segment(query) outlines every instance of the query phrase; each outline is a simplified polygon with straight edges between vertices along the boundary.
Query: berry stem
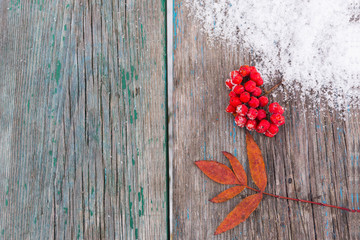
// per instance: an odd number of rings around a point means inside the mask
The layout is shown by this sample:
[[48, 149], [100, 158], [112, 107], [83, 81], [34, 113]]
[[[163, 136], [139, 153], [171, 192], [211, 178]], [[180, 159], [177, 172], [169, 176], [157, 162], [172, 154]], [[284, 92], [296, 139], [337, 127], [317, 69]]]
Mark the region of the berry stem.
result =
[[282, 85], [283, 79], [281, 79], [281, 81], [275, 85], [270, 89], [268, 90], [264, 90], [264, 96], [266, 96], [270, 94], [270, 93], [276, 89], [281, 85]]
[[[323, 206], [339, 209], [344, 210], [350, 212], [356, 212], [360, 213], [360, 210], [351, 209], [327, 204], [316, 202], [305, 200], [293, 198], [281, 196], [276, 195], [268, 193], [262, 192], [264, 195], [268, 195], [277, 198], [284, 199], [301, 202], [313, 204]], [[261, 192], [260, 190], [252, 188], [253, 187], [246, 186], [246, 188], [257, 192]]]

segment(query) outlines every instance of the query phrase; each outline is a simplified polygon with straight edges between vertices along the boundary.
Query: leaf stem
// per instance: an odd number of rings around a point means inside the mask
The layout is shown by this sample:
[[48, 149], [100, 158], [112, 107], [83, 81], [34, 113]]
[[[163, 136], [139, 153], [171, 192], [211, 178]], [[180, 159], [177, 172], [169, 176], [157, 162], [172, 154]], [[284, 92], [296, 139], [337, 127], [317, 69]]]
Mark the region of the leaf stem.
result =
[[[327, 204], [316, 202], [305, 200], [293, 198], [281, 196], [276, 195], [268, 193], [262, 192], [264, 195], [268, 195], [277, 198], [290, 200], [307, 203], [323, 206], [339, 209], [344, 210], [350, 212], [356, 212], [360, 213], [360, 210], [351, 209]], [[252, 188], [253, 187], [246, 186], [246, 188], [257, 192], [261, 192], [260, 190]]]
[[281, 85], [282, 85], [283, 79], [281, 79], [280, 82], [275, 85], [270, 89], [268, 90], [264, 90], [264, 95], [262, 96], [266, 96], [276, 89]]

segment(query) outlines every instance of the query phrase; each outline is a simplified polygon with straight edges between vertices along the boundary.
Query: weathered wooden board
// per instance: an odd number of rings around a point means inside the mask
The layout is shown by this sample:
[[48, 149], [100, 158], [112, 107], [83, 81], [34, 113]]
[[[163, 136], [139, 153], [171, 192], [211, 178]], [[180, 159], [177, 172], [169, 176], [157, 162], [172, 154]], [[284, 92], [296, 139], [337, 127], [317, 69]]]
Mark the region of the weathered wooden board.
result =
[[[194, 161], [202, 159], [215, 159], [228, 165], [227, 161], [221, 154], [222, 149], [234, 153], [249, 171], [245, 151], [245, 131], [234, 126], [232, 116], [224, 111], [228, 102], [228, 92], [223, 84], [229, 72], [250, 61], [248, 52], [243, 49], [232, 50], [219, 44], [211, 48], [205, 34], [201, 33], [199, 25], [189, 14], [182, 1], [176, 0], [174, 7], [174, 66], [173, 111], [173, 129], [171, 133], [174, 142], [173, 155], [173, 196], [172, 235], [173, 239], [360, 239], [360, 214], [355, 214], [329, 208], [265, 197], [259, 207], [246, 222], [228, 232], [218, 236], [213, 236], [215, 229], [241, 198], [249, 194], [249, 191], [226, 203], [216, 204], [207, 201], [227, 187], [213, 182], [194, 166]], [[350, 109], [344, 121], [338, 117], [338, 113], [304, 111], [313, 103], [302, 101], [299, 96], [285, 103], [280, 94], [271, 99], [276, 100], [286, 107], [286, 122], [275, 139], [270, 139], [253, 133], [264, 154], [268, 176], [267, 192], [289, 197], [305, 199], [357, 209], [360, 209], [359, 195], [360, 191], [360, 142], [359, 138], [360, 122], [355, 114], [359, 114], [359, 109]]]
[[0, 152], [0, 239], [167, 239], [166, 134], [166, 48], [165, 1], [70, 0], [46, 1], [1, 0], [0, 8]]

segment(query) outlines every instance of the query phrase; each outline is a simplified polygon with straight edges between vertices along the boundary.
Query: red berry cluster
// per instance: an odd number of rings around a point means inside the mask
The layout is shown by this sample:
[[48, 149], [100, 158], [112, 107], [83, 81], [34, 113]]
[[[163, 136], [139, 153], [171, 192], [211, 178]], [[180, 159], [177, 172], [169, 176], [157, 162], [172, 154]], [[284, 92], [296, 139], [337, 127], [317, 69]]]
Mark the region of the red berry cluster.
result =
[[235, 123], [240, 127], [245, 127], [250, 131], [256, 130], [259, 133], [263, 133], [268, 137], [273, 137], [278, 133], [279, 129], [278, 126], [285, 124], [285, 119], [283, 115], [285, 109], [276, 102], [269, 104], [268, 110], [271, 114], [267, 121], [267, 113], [264, 108], [268, 105], [269, 101], [267, 97], [262, 95], [262, 91], [259, 87], [263, 84], [263, 79], [254, 66], [249, 66], [245, 65], [240, 67], [239, 71], [232, 71], [230, 74], [230, 79], [226, 79], [226, 86], [232, 91], [229, 93], [230, 99], [230, 103], [226, 109], [226, 112], [233, 113], [235, 117]]

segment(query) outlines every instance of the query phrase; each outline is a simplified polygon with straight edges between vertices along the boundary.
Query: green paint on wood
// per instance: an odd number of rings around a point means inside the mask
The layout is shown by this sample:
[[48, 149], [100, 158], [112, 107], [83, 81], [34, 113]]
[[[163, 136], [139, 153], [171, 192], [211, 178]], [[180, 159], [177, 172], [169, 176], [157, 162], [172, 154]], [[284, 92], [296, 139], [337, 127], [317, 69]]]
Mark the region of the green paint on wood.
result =
[[135, 160], [133, 156], [132, 161], [132, 165], [135, 165]]
[[143, 191], [143, 187], [140, 187], [140, 192], [138, 193], [138, 197], [139, 201], [141, 204], [141, 209], [139, 209], [139, 216], [140, 218], [143, 214], [144, 216], [144, 198]]
[[56, 167], [57, 162], [57, 158], [54, 157], [53, 159], [54, 167]]
[[135, 238], [138, 239], [138, 229], [136, 227], [135, 232]]
[[132, 207], [133, 203], [131, 201], [131, 185], [129, 185], [129, 208], [130, 222], [130, 226], [132, 230], [134, 227], [132, 212]]
[[80, 237], [80, 225], [78, 225], [78, 228], [77, 239], [81, 238]]
[[2, 229], [1, 234], [4, 235], [5, 229]]
[[65, 23], [64, 28], [65, 32], [67, 29], [67, 25]]
[[28, 112], [29, 112], [30, 106], [30, 100], [29, 98], [27, 105]]
[[138, 119], [138, 115], [136, 109], [134, 109], [134, 117], [135, 121]]
[[59, 61], [58, 60], [56, 66], [55, 79], [57, 83], [57, 85], [59, 84], [61, 69], [61, 62]]
[[89, 210], [90, 214], [90, 216], [93, 216], [93, 211]]
[[68, 212], [68, 208], [64, 208], [66, 207], [63, 208], [65, 213], [66, 215]]
[[92, 187], [91, 192], [92, 196], [94, 193], [94, 187]]
[[67, 4], [66, 7], [66, 9], [70, 7], [70, 4]]
[[27, 189], [27, 184], [25, 182], [24, 187], [26, 191]]
[[8, 199], [6, 199], [5, 202], [5, 206], [8, 206]]
[[120, 73], [122, 82], [122, 89], [125, 90], [126, 88], [126, 81], [124, 69], [120, 69]]
[[51, 157], [53, 153], [50, 149], [49, 154]]

